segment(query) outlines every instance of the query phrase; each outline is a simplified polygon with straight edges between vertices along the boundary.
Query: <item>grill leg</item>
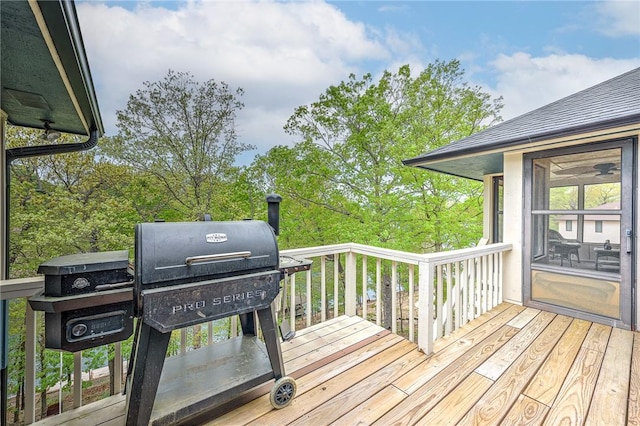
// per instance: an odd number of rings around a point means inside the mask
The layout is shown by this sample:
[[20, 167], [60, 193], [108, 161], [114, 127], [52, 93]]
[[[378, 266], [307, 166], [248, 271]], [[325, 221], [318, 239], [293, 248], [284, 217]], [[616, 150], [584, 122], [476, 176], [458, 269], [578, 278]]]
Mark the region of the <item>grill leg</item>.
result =
[[142, 321], [140, 318], [136, 318], [135, 323], [136, 323], [134, 332], [134, 336], [128, 363], [127, 368], [125, 383], [124, 389], [122, 393], [126, 395], [134, 365], [136, 357], [136, 354], [140, 331], [142, 325]]
[[135, 355], [132, 373], [128, 379], [127, 387], [126, 426], [147, 425], [150, 419], [170, 338], [171, 333], [161, 333], [143, 322], [135, 343]]
[[241, 324], [242, 332], [244, 336], [256, 336], [255, 315], [253, 311], [249, 313], [239, 314]]
[[276, 322], [275, 313], [271, 304], [269, 307], [258, 311], [257, 312], [260, 325], [263, 334], [266, 347], [270, 360], [275, 379], [277, 380], [285, 375], [282, 354], [280, 344], [280, 336], [279, 336]]

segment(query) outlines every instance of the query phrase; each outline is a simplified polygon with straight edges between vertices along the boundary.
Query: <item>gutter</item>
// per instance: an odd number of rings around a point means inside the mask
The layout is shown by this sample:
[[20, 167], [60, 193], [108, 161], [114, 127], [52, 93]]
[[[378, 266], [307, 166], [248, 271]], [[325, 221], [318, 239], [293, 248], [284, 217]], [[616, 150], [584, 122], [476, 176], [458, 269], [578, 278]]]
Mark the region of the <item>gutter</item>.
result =
[[[11, 162], [16, 159], [47, 155], [53, 155], [63, 153], [68, 153], [88, 150], [96, 146], [98, 141], [98, 129], [94, 129], [90, 131], [88, 140], [84, 142], [67, 144], [54, 144], [35, 146], [31, 146], [12, 148], [6, 150], [7, 182], [9, 182], [9, 167]], [[9, 194], [7, 191], [7, 206], [9, 206], [8, 202]]]

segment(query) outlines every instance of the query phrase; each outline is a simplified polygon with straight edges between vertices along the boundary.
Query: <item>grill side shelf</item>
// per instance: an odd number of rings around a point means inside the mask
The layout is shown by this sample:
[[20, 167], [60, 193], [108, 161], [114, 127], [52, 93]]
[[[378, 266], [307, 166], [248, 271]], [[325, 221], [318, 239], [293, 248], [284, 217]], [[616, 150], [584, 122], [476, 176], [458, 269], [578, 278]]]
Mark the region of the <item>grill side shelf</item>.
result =
[[234, 315], [250, 312], [268, 307], [276, 297], [279, 291], [280, 272], [275, 270], [232, 277], [175, 286], [150, 289], [141, 291], [142, 312], [143, 321], [155, 329], [163, 333], [169, 332], [181, 328]]

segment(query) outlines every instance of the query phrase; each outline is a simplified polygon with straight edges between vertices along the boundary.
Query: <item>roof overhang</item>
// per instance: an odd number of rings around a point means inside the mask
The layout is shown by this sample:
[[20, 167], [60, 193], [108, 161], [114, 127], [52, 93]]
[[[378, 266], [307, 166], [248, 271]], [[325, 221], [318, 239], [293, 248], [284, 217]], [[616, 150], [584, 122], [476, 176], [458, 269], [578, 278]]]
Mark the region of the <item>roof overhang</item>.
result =
[[603, 133], [614, 134], [640, 126], [640, 68], [636, 68], [596, 85], [524, 114], [493, 126], [416, 157], [404, 160], [403, 164], [472, 179], [480, 180], [486, 175], [503, 172], [503, 153], [515, 149], [519, 150], [528, 146], [539, 146], [561, 140], [580, 139]]
[[405, 165], [411, 165], [420, 168], [474, 180], [482, 181], [485, 175], [503, 173], [503, 152], [494, 152], [474, 155], [443, 159], [412, 164], [405, 162]]
[[100, 135], [104, 132], [75, 8], [71, 0], [42, 1], [30, 0], [0, 1], [1, 34], [1, 108], [6, 114], [8, 123], [19, 126], [44, 129], [44, 122], [49, 122], [52, 129], [62, 132], [81, 135]]
[[[550, 140], [562, 138], [574, 137], [579, 135], [599, 132], [631, 126], [640, 125], [640, 115], [634, 114], [617, 119], [605, 121], [577, 127], [562, 129], [557, 131], [541, 134], [527, 136], [526, 138], [517, 138], [497, 141], [491, 145], [479, 146], [480, 147], [467, 146], [461, 149], [456, 149], [455, 143], [440, 149], [412, 158], [403, 160], [403, 165], [416, 167], [470, 179], [482, 181], [484, 175], [503, 173], [503, 153], [507, 150]], [[456, 142], [464, 142], [464, 139]]]

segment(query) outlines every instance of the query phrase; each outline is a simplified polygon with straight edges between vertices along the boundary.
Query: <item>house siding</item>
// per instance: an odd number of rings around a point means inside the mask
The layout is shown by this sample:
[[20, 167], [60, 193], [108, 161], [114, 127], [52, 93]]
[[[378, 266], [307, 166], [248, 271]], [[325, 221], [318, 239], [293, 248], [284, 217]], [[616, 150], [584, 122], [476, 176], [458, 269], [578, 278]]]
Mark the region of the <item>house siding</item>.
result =
[[512, 244], [513, 250], [505, 255], [505, 268], [503, 274], [503, 297], [505, 301], [519, 304], [523, 304], [523, 264], [522, 260], [523, 234], [523, 156], [519, 153], [505, 153], [504, 158], [504, 227], [503, 232], [504, 242]]

